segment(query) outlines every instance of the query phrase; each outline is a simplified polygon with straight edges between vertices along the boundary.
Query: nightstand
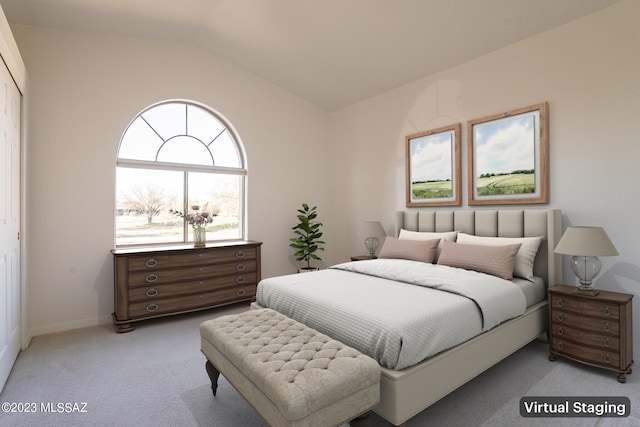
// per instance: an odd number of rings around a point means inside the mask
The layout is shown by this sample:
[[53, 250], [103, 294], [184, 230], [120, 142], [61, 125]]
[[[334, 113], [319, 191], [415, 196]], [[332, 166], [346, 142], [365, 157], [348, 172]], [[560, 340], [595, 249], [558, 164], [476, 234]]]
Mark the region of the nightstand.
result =
[[596, 296], [590, 296], [574, 293], [575, 286], [557, 285], [549, 288], [549, 360], [554, 361], [558, 355], [582, 363], [618, 372], [618, 381], [622, 383], [626, 382], [625, 374], [631, 374], [633, 361], [632, 310], [632, 295], [600, 290]]
[[372, 257], [368, 255], [361, 255], [359, 256], [353, 256], [351, 257], [351, 261], [359, 261], [366, 260], [377, 259], [376, 255]]

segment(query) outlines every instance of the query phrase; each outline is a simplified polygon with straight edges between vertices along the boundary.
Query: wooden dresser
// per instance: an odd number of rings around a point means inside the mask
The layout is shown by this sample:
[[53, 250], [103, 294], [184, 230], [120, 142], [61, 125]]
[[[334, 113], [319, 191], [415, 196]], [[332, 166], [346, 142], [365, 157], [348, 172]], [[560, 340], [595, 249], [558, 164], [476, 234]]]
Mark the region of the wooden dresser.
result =
[[114, 308], [113, 318], [119, 332], [128, 332], [134, 329], [133, 322], [153, 318], [206, 309], [241, 301], [254, 300], [261, 274], [260, 251], [262, 242], [244, 241], [230, 243], [210, 244], [199, 249], [189, 246], [154, 248], [117, 249], [112, 251], [114, 258]]
[[587, 296], [574, 293], [575, 286], [557, 285], [549, 288], [550, 314], [550, 329], [549, 333], [550, 347], [549, 360], [554, 361], [558, 355], [583, 363], [619, 372], [618, 381], [626, 382], [625, 374], [630, 374], [633, 361], [632, 318], [632, 295], [600, 290], [596, 296]]

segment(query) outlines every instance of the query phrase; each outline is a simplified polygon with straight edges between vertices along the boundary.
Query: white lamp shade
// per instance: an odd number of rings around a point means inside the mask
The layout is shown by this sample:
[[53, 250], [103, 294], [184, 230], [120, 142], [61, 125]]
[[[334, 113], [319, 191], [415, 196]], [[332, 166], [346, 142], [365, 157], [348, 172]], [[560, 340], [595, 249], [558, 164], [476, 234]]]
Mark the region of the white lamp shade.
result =
[[364, 221], [361, 231], [361, 235], [365, 237], [381, 237], [386, 236], [386, 233], [380, 222], [374, 221]]
[[602, 227], [571, 226], [567, 228], [555, 249], [555, 253], [577, 256], [617, 256], [618, 252]]

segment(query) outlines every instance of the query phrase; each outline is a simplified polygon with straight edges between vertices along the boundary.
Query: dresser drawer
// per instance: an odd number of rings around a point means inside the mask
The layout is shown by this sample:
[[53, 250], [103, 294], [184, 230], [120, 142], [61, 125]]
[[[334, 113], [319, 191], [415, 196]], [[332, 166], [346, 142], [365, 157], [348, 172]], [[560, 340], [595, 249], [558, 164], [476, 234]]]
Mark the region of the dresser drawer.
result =
[[220, 264], [212, 264], [182, 268], [178, 268], [162, 270], [140, 271], [130, 272], [128, 286], [133, 287], [182, 281], [186, 279], [190, 279], [194, 280], [231, 275], [244, 274], [256, 271], [256, 260], [247, 260], [240, 262], [231, 262]]
[[133, 256], [129, 257], [128, 266], [129, 271], [145, 271], [168, 268], [217, 263], [222, 263], [243, 260], [255, 260], [257, 255], [257, 251], [255, 247], [231, 247], [212, 250], [194, 250], [183, 254], [179, 253], [175, 254], [148, 254], [140, 256]]
[[573, 343], [569, 341], [555, 337], [552, 337], [551, 342], [551, 348], [563, 355], [586, 361], [608, 367], [617, 369], [620, 365], [620, 357], [617, 352], [595, 348]]
[[554, 323], [591, 331], [615, 336], [619, 336], [620, 332], [619, 322], [615, 319], [605, 319], [589, 317], [556, 309], [552, 309], [551, 316], [551, 322]]
[[551, 308], [555, 309], [555, 308], [578, 313], [588, 316], [619, 319], [620, 314], [618, 305], [605, 302], [584, 300], [556, 295], [552, 295], [551, 300]]
[[192, 281], [169, 284], [150, 285], [129, 289], [129, 302], [152, 301], [163, 298], [172, 297], [205, 292], [232, 287], [255, 285], [257, 284], [257, 274], [253, 272], [247, 274], [228, 276], [217, 278], [211, 278], [199, 281]]
[[618, 352], [620, 351], [620, 340], [618, 337], [588, 332], [576, 329], [563, 325], [553, 324], [551, 330], [553, 336], [559, 339], [567, 339], [576, 342], [582, 343], [588, 346], [598, 347], [607, 350]]
[[248, 285], [201, 294], [163, 299], [159, 299], [155, 301], [134, 303], [129, 304], [129, 317], [132, 319], [143, 318], [170, 313], [195, 310], [205, 307], [219, 305], [230, 302], [254, 299], [256, 292], [256, 285]]

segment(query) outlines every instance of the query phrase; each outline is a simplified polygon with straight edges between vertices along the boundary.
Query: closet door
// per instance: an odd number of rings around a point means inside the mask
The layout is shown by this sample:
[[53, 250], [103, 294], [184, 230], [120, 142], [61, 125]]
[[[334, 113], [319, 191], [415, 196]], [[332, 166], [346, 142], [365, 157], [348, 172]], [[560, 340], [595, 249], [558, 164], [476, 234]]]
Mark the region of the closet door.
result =
[[2, 390], [20, 349], [21, 334], [20, 330], [21, 320], [20, 257], [20, 163], [21, 95], [4, 63], [0, 59], [0, 391]]

